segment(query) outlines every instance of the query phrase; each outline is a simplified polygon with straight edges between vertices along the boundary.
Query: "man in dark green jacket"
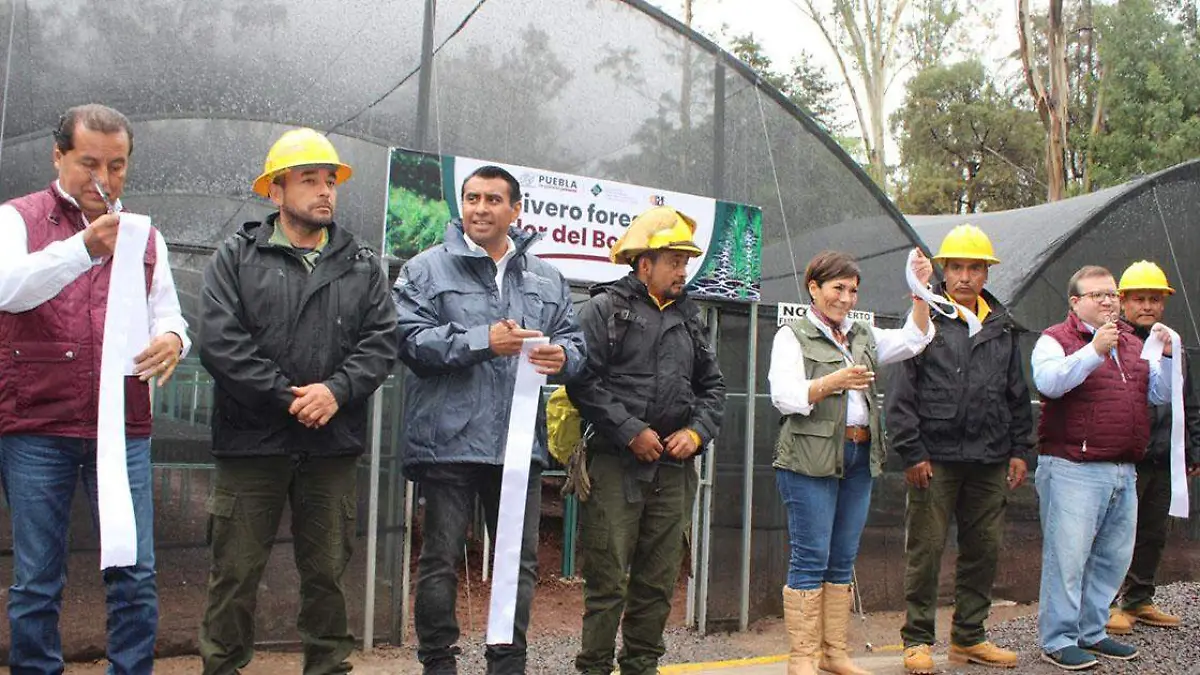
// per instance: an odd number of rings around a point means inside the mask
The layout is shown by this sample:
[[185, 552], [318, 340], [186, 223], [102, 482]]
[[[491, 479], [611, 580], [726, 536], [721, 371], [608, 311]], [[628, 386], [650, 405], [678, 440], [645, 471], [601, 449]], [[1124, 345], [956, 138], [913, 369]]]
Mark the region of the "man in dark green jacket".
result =
[[905, 648], [903, 661], [908, 673], [935, 673], [932, 655], [939, 574], [949, 523], [957, 522], [959, 555], [956, 566], [955, 605], [949, 659], [999, 667], [1014, 667], [1017, 655], [987, 641], [984, 625], [991, 603], [991, 592], [1001, 547], [1007, 493], [1024, 483], [1032, 441], [1032, 409], [1015, 328], [1006, 308], [983, 288], [991, 265], [999, 262], [986, 235], [972, 225], [961, 225], [947, 234], [935, 259], [942, 264], [945, 283], [944, 292], [982, 323], [981, 331], [971, 338], [966, 317], [935, 316], [937, 335], [921, 355], [904, 362], [891, 374], [886, 401], [887, 429], [892, 446], [905, 462], [908, 487], [906, 514], [906, 622], [901, 632]]
[[587, 426], [587, 468], [592, 484], [590, 498], [582, 503], [581, 522], [585, 608], [581, 649], [574, 664], [581, 673], [607, 675], [612, 672], [617, 630], [620, 626], [625, 642], [618, 661], [623, 675], [653, 675], [665, 650], [662, 636], [683, 555], [685, 531], [698, 483], [694, 455], [717, 436], [724, 408], [725, 384], [699, 318], [699, 308], [684, 294], [687, 261], [702, 253], [693, 241], [695, 222], [670, 207], [656, 207], [638, 217], [612, 249], [612, 262], [630, 264], [634, 270], [624, 278], [593, 288], [593, 298], [581, 309], [580, 320], [589, 349], [585, 373], [566, 388]]
[[347, 659], [356, 642], [349, 629], [343, 579], [355, 541], [357, 462], [365, 447], [368, 399], [391, 372], [397, 355], [396, 316], [379, 258], [363, 241], [333, 222], [338, 185], [351, 175], [328, 140], [315, 130], [303, 129], [286, 132], [273, 147], [253, 188], [280, 208], [263, 222], [248, 223], [221, 245], [205, 270], [199, 345], [201, 362], [214, 378], [213, 451], [217, 470], [208, 504], [212, 559], [208, 585], [208, 605], [199, 634], [204, 675], [232, 675], [249, 662], [253, 656], [256, 594], [285, 505], [290, 504], [301, 599], [297, 624], [304, 651], [304, 672], [313, 675], [351, 672]]

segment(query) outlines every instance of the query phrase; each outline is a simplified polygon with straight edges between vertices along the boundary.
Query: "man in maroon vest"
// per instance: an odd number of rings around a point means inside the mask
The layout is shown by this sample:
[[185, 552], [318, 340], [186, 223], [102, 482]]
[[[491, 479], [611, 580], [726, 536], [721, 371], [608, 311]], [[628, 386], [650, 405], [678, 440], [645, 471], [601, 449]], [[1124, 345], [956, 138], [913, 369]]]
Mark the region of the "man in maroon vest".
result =
[[[62, 673], [63, 667], [58, 621], [66, 570], [70, 506], [77, 486], [81, 481], [97, 515], [97, 425], [102, 346], [113, 256], [120, 219], [120, 201], [133, 145], [129, 120], [117, 110], [93, 104], [68, 109], [54, 134], [53, 162], [59, 177], [50, 187], [0, 205], [0, 445], [4, 449], [0, 470], [11, 516], [13, 535], [13, 581], [7, 601], [11, 632], [10, 664], [13, 675]], [[189, 346], [163, 239], [152, 229], [143, 260], [146, 286], [135, 291], [146, 295], [151, 335], [130, 338], [148, 344], [136, 358], [135, 376], [124, 378], [126, 462], [136, 530], [136, 562], [131, 566], [105, 569], [110, 674], [151, 674], [158, 615], [154, 560], [150, 448], [151, 416], [148, 380], [164, 384]]]
[[1087, 265], [1072, 275], [1067, 289], [1071, 310], [1064, 322], [1046, 329], [1031, 354], [1034, 383], [1044, 399], [1039, 429], [1040, 456], [1035, 478], [1044, 541], [1039, 606], [1039, 630], [1043, 659], [1070, 671], [1096, 666], [1096, 656], [1127, 661], [1139, 655], [1137, 649], [1109, 638], [1105, 629], [1109, 609], [1132, 558], [1137, 505], [1135, 463], [1143, 457], [1150, 434], [1146, 403], [1160, 404], [1170, 399], [1168, 371], [1161, 361], [1147, 362], [1141, 358], [1142, 342], [1128, 324], [1117, 321], [1119, 313], [1117, 285], [1109, 270]]

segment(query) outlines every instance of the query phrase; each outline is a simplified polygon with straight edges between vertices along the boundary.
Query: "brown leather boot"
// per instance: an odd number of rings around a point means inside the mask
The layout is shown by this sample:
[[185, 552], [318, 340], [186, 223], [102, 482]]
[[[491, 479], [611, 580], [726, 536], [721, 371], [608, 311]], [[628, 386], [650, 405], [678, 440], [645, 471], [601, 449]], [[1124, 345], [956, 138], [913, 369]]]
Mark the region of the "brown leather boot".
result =
[[1110, 610], [1110, 617], [1106, 625], [1106, 632], [1112, 635], [1128, 635], [1133, 633], [1133, 626], [1137, 619], [1133, 616], [1118, 608], [1112, 607]]
[[803, 590], [791, 589], [785, 585], [783, 592], [785, 626], [789, 637], [790, 649], [787, 675], [817, 675], [817, 662], [820, 657], [823, 589]]
[[1018, 658], [1015, 652], [1001, 648], [990, 641], [986, 641], [972, 646], [962, 646], [952, 643], [949, 652], [949, 661], [956, 663], [972, 663], [991, 667], [1010, 668], [1015, 668], [1018, 662]]
[[1171, 628], [1178, 628], [1181, 622], [1180, 618], [1169, 614], [1161, 610], [1152, 604], [1147, 604], [1134, 608], [1124, 609], [1125, 614], [1135, 619], [1137, 623], [1142, 623], [1152, 627]]
[[824, 583], [823, 608], [822, 654], [819, 665], [820, 670], [838, 675], [871, 675], [871, 673], [856, 666], [849, 656], [847, 641], [847, 636], [850, 619], [852, 600], [852, 590], [850, 585]]

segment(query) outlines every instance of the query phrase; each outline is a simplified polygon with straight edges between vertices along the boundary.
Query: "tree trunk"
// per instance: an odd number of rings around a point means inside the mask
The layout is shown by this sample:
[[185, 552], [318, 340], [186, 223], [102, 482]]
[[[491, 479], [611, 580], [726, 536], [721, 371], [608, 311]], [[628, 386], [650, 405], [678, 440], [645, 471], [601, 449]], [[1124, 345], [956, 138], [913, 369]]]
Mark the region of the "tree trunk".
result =
[[1065, 197], [1066, 187], [1065, 155], [1067, 148], [1067, 136], [1068, 122], [1066, 108], [1069, 92], [1065, 51], [1065, 27], [1062, 20], [1062, 0], [1050, 0], [1049, 22], [1047, 30], [1050, 86], [1048, 91], [1030, 55], [1029, 33], [1031, 26], [1029, 18], [1029, 0], [1018, 0], [1018, 27], [1019, 49], [1025, 78], [1046, 132], [1047, 201], [1058, 201]]

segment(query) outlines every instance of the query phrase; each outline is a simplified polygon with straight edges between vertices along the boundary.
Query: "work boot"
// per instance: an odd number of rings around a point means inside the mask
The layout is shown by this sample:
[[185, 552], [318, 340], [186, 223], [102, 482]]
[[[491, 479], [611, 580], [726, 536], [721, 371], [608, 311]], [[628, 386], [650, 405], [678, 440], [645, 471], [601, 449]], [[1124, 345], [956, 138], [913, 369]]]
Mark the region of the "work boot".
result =
[[1123, 610], [1124, 614], [1130, 617], [1137, 622], [1143, 623], [1150, 626], [1165, 628], [1178, 628], [1181, 622], [1180, 618], [1169, 614], [1157, 608], [1152, 603], [1137, 607]]
[[1106, 629], [1107, 633], [1115, 635], [1127, 635], [1132, 634], [1134, 624], [1137, 620], [1134, 616], [1118, 608], [1114, 607], [1110, 609], [1110, 617], [1106, 625]]
[[999, 647], [990, 642], [986, 641], [969, 647], [952, 644], [949, 651], [949, 661], [957, 663], [972, 663], [986, 666], [1008, 668], [1016, 667], [1018, 659], [1016, 653]]
[[789, 637], [790, 650], [787, 675], [817, 675], [817, 663], [820, 657], [823, 589], [799, 590], [784, 586], [783, 593], [785, 626]]
[[820, 670], [838, 675], [871, 675], [869, 671], [863, 670], [855, 665], [848, 654], [847, 636], [852, 604], [852, 590], [850, 584], [837, 584], [823, 583], [822, 614], [823, 620]]
[[903, 654], [903, 663], [907, 672], [914, 675], [932, 675], [937, 672], [936, 666], [932, 656], [932, 645], [917, 644], [906, 648]]

